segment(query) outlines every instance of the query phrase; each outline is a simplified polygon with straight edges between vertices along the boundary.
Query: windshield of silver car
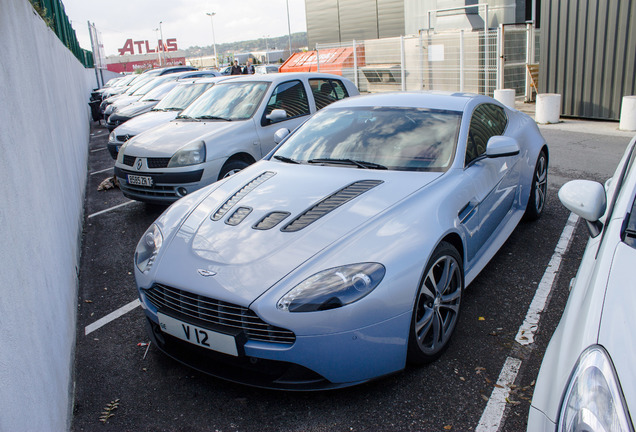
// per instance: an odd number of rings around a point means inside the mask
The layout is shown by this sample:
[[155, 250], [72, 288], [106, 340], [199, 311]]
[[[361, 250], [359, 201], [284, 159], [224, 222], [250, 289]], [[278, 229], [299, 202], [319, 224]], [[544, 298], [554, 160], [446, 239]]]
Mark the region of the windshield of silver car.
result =
[[217, 84], [195, 101], [180, 114], [177, 118], [182, 119], [203, 119], [232, 121], [237, 120], [245, 120], [251, 118], [261, 102], [268, 87], [268, 83], [262, 82], [247, 82], [243, 83], [223, 83]]
[[453, 111], [405, 107], [355, 107], [353, 108], [337, 108], [321, 110], [290, 136], [274, 154], [272, 158], [281, 162], [344, 166], [353, 166], [360, 168], [417, 171], [444, 171], [451, 166], [455, 151], [462, 112]]
[[155, 107], [153, 111], [162, 111], [182, 110], [209, 88], [213, 86], [213, 83], [191, 83], [180, 85], [170, 91]]

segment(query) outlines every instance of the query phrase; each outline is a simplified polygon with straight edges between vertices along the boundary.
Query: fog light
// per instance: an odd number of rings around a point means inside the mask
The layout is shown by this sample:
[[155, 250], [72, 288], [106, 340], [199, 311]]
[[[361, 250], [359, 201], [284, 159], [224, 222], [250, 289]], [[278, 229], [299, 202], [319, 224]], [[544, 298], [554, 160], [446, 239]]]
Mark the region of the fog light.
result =
[[183, 187], [179, 187], [177, 190], [177, 194], [180, 196], [184, 196], [188, 193], [187, 189]]

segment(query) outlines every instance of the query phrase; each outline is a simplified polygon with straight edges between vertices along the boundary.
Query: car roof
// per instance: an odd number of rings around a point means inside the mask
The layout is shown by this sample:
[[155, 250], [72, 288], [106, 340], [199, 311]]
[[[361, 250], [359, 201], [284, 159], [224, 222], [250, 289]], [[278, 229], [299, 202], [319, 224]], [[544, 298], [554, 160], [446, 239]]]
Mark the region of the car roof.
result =
[[227, 82], [242, 81], [265, 82], [271, 82], [276, 83], [293, 79], [338, 79], [342, 81], [350, 81], [348, 79], [338, 75], [322, 73], [300, 72], [288, 72], [290, 73], [266, 74], [255, 74], [235, 76], [231, 76], [232, 78]]
[[488, 97], [481, 95], [468, 93], [433, 91], [414, 91], [412, 92], [393, 92], [369, 94], [345, 99], [335, 104], [335, 107], [362, 107], [366, 106], [395, 107], [403, 107], [426, 108], [455, 111], [464, 111], [468, 106], [483, 102], [498, 103], [494, 100]]

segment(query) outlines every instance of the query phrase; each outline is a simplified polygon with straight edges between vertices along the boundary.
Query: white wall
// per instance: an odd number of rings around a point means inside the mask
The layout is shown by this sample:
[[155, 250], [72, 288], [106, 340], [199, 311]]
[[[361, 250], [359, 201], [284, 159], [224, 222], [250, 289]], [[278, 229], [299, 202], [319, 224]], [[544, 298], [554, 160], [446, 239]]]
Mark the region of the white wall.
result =
[[72, 368], [75, 334], [78, 260], [87, 164], [89, 126], [88, 89], [85, 70], [34, 11], [27, 0], [0, 0], [0, 331], [0, 431], [61, 431], [70, 428]]

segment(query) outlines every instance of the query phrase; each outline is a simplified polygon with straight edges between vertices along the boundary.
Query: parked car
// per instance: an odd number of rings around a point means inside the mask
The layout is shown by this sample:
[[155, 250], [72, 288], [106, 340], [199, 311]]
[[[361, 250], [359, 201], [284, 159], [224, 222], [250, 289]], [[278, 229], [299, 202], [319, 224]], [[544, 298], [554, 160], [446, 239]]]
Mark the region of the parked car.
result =
[[[321, 110], [283, 140], [266, 158], [173, 204], [144, 234], [134, 254], [135, 277], [153, 345], [181, 362], [221, 378], [262, 387], [299, 390], [336, 388], [354, 385], [402, 370], [408, 362], [420, 365], [437, 359], [447, 347], [457, 324], [464, 291], [503, 244], [523, 216], [537, 220], [543, 211], [547, 182], [548, 148], [533, 119], [484, 95], [415, 93], [384, 93], [344, 99]], [[209, 92], [231, 84], [225, 81]]]
[[280, 66], [278, 65], [271, 65], [267, 64], [269, 65], [259, 65], [255, 66], [255, 73], [258, 74], [278, 73], [279, 71]]
[[168, 204], [200, 188], [241, 170], [267, 154], [275, 146], [274, 135], [279, 128], [294, 129], [322, 106], [312, 92], [312, 88], [318, 88], [325, 84], [331, 86], [334, 99], [357, 95], [358, 91], [352, 82], [339, 76], [315, 73], [297, 73], [234, 77], [218, 83], [186, 109], [173, 121], [138, 135], [128, 141], [121, 147], [115, 166], [115, 174], [118, 178], [120, 188], [126, 197], [142, 201]]
[[591, 236], [588, 242], [560, 322], [548, 346], [539, 372], [529, 415], [528, 431], [635, 431], [630, 409], [636, 406], [636, 371], [634, 367], [636, 356], [636, 314], [636, 284], [629, 269], [636, 261], [636, 154], [634, 138], [628, 147], [612, 178], [607, 182], [605, 188], [599, 183], [583, 180], [576, 180], [565, 184], [559, 191], [559, 197], [564, 206], [585, 220]]
[[119, 126], [110, 134], [107, 146], [112, 158], [116, 159], [120, 147], [129, 139], [145, 131], [175, 119], [178, 114], [217, 82], [227, 79], [227, 77], [217, 77], [183, 81], [177, 81], [177, 86], [149, 112], [134, 118]]

